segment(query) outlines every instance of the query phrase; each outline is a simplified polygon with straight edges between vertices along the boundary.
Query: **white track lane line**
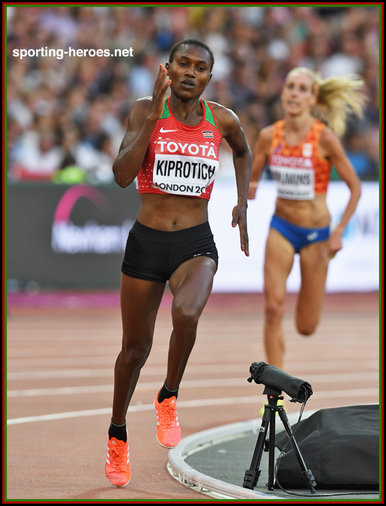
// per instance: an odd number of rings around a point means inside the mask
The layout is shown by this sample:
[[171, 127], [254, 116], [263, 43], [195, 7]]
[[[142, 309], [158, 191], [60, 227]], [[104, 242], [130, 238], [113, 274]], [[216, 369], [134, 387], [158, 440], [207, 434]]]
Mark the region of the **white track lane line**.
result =
[[[111, 407], [98, 409], [57, 413], [11, 419], [7, 420], [7, 425], [11, 425], [63, 419], [111, 414]], [[207, 406], [211, 407], [223, 405], [252, 404], [256, 404], [257, 400], [257, 395], [248, 397], [234, 397], [206, 399], [185, 401], [179, 401], [178, 408], [198, 408]], [[317, 399], [328, 398], [343, 398], [363, 396], [377, 396], [380, 392], [375, 389], [362, 389], [318, 392]], [[136, 412], [154, 410], [154, 406], [152, 402], [151, 404], [140, 404], [133, 406], [129, 406], [128, 412]]]

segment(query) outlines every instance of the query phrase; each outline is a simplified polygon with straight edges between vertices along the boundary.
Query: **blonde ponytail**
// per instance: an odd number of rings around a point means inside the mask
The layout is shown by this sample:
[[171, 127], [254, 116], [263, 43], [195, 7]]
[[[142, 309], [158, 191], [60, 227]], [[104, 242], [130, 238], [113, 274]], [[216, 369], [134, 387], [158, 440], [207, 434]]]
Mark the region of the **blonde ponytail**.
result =
[[312, 115], [324, 122], [340, 137], [344, 134], [346, 126], [347, 116], [354, 115], [359, 117], [363, 117], [363, 109], [365, 102], [365, 97], [360, 91], [364, 84], [364, 82], [360, 76], [354, 74], [346, 76], [333, 76], [322, 80], [319, 75], [309, 69], [300, 67], [291, 70], [290, 74], [301, 72], [306, 73], [311, 76], [315, 84], [314, 92], [317, 93], [317, 102], [312, 111]]

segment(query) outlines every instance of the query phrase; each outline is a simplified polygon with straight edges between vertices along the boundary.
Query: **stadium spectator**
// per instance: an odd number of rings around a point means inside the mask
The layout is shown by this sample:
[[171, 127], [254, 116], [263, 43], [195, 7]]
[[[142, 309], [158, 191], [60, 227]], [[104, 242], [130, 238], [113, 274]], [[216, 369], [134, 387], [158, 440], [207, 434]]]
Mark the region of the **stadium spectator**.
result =
[[[83, 144], [88, 143], [98, 152], [96, 145], [101, 136], [107, 134], [116, 153], [125, 127], [128, 103], [149, 92], [160, 62], [164, 61], [172, 45], [183, 38], [199, 38], [214, 49], [216, 64], [215, 77], [207, 88], [205, 98], [221, 103], [235, 110], [244, 123], [248, 142], [253, 145], [261, 128], [281, 117], [279, 95], [287, 72], [294, 66], [305, 66], [320, 73], [324, 78], [337, 73], [357, 72], [364, 78], [368, 100], [361, 132], [365, 133], [363, 144], [377, 136], [379, 127], [379, 6], [317, 7], [228, 7], [192, 6], [166, 7], [52, 6], [7, 6], [7, 32], [8, 154], [8, 177], [15, 182], [26, 173], [20, 169], [28, 152], [34, 151], [35, 160], [43, 159], [44, 172], [48, 173], [59, 169], [62, 162], [64, 136], [61, 121], [63, 114], [70, 115]], [[13, 55], [13, 50], [42, 48], [64, 50], [75, 49], [98, 49], [133, 48], [133, 57], [57, 57], [28, 56], [22, 59]], [[364, 150], [367, 162], [363, 164], [363, 155], [352, 157], [353, 164], [362, 179], [378, 179], [378, 147], [376, 142], [369, 142]], [[52, 134], [44, 133], [43, 152], [39, 153], [40, 137], [35, 128], [36, 116], [50, 116]], [[345, 148], [357, 154], [357, 134], [351, 139], [351, 129], [343, 140]], [[108, 182], [105, 171], [98, 181], [98, 171], [91, 171], [85, 166], [91, 182]], [[223, 171], [219, 178], [230, 175]], [[29, 167], [30, 174], [37, 171]]]

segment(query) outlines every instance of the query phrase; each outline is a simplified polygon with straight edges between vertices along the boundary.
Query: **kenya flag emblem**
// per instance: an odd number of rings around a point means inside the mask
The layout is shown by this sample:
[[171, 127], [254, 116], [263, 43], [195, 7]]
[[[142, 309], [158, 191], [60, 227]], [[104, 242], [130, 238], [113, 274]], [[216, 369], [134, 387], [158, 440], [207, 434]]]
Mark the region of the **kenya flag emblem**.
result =
[[204, 138], [213, 138], [214, 136], [213, 137], [213, 132], [211, 131], [203, 131], [203, 134]]

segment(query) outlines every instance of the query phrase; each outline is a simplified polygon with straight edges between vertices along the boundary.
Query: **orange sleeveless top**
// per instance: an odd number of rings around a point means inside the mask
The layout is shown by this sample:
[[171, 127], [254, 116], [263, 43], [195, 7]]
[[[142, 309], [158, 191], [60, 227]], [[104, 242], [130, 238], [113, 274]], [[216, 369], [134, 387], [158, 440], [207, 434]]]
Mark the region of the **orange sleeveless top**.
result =
[[316, 193], [326, 193], [330, 177], [330, 172], [331, 166], [330, 162], [320, 156], [318, 147], [320, 136], [325, 127], [323, 123], [318, 120], [315, 120], [306, 137], [299, 145], [293, 146], [288, 146], [285, 142], [283, 134], [284, 120], [280, 120], [274, 124], [273, 136], [269, 155], [268, 159], [270, 171], [274, 180], [276, 181], [278, 189], [278, 197], [293, 200], [312, 200]]

